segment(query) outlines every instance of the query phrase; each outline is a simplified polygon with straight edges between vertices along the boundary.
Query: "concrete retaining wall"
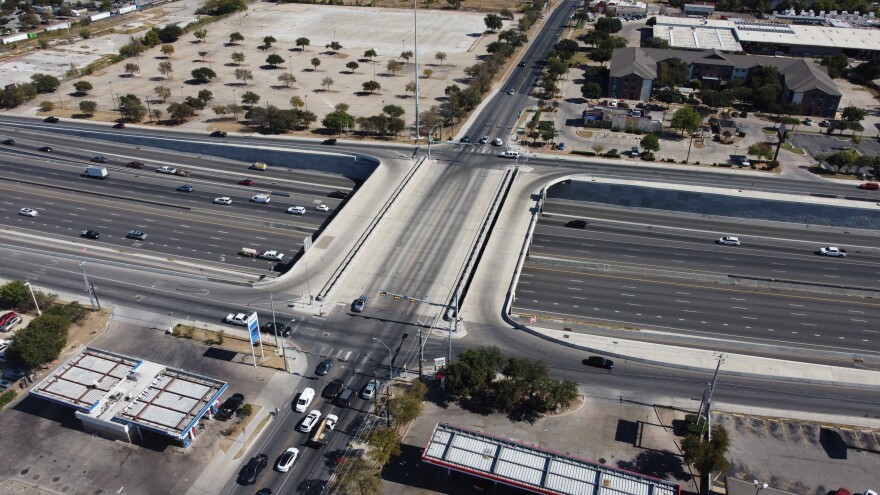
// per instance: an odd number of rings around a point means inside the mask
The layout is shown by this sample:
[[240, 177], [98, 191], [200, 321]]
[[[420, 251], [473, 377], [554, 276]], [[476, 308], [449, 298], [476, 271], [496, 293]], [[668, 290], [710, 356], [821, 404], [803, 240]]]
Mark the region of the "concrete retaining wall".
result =
[[[138, 146], [149, 147], [220, 157], [249, 163], [260, 161], [276, 166], [319, 171], [340, 175], [355, 180], [362, 181], [369, 177], [379, 165], [379, 161], [369, 156], [355, 153], [344, 153], [312, 152], [280, 147], [282, 145], [291, 147], [290, 143], [280, 143], [277, 148], [272, 141], [263, 142], [259, 147], [231, 142], [227, 143], [221, 138], [210, 138], [205, 136], [204, 140], [186, 140], [185, 136], [175, 137], [167, 137], [123, 131], [109, 132], [101, 130], [53, 128], [54, 132], [83, 137], [87, 139], [101, 139]], [[209, 139], [217, 142], [206, 141]]]
[[726, 216], [756, 220], [865, 229], [880, 229], [880, 215], [875, 211], [865, 209], [780, 201], [752, 198], [741, 198], [697, 192], [656, 189], [646, 187], [596, 182], [571, 181], [558, 183], [548, 188], [547, 197], [570, 200], [593, 202], [620, 206], [646, 208], [710, 215]]

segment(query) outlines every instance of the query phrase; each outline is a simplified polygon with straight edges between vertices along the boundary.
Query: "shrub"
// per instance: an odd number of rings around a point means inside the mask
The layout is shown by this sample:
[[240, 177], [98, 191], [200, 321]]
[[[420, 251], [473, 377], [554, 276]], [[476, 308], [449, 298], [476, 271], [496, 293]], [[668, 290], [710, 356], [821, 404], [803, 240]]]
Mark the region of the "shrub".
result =
[[16, 398], [16, 392], [13, 390], [8, 390], [0, 395], [0, 410]]
[[217, 343], [218, 345], [222, 345], [224, 341], [225, 333], [225, 331], [221, 329], [218, 333], [217, 336]]
[[611, 128], [612, 133], [613, 132], [621, 132], [621, 128], [619, 126], [615, 126]]
[[253, 407], [252, 405], [248, 403], [249, 404], [244, 404], [241, 408], [238, 414], [242, 418], [251, 416], [253, 412]]

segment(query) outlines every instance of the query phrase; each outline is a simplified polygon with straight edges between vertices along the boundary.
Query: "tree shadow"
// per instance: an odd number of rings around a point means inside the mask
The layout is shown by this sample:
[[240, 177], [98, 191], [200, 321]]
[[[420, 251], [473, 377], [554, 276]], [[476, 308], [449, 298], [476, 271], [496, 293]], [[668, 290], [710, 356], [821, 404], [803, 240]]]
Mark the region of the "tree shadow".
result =
[[639, 453], [630, 461], [625, 461], [621, 460], [617, 462], [617, 467], [631, 471], [662, 479], [666, 479], [670, 476], [678, 481], [688, 481], [692, 479], [691, 475], [685, 471], [683, 461], [680, 456], [669, 451], [646, 450]]

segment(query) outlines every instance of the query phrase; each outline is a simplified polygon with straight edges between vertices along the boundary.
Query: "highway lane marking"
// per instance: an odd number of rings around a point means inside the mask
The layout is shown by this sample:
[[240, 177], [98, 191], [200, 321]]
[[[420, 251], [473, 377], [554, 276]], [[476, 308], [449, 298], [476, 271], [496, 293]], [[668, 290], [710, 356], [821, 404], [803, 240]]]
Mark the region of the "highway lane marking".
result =
[[738, 298], [730, 297], [731, 300], [743, 301], [747, 300], [744, 298]]
[[858, 313], [863, 314], [864, 312], [865, 311], [857, 310], [848, 310], [848, 312], [854, 313]]
[[575, 290], [579, 291], [583, 289], [571, 287], [566, 288], [569, 290]]
[[867, 320], [855, 319], [851, 319], [851, 321], [856, 322], [867, 322]]
[[518, 283], [524, 285], [529, 285], [530, 283], [531, 282], [521, 281]]
[[579, 283], [583, 283], [583, 281], [579, 280], [570, 279], [569, 282]]
[[620, 293], [621, 296], [630, 297], [636, 297], [636, 295], [630, 294]]
[[813, 327], [817, 326], [817, 324], [809, 323], [801, 323], [801, 325], [808, 326], [813, 326]]
[[743, 319], [756, 320], [759, 318], [754, 317], [742, 316], [739, 318]]
[[741, 307], [733, 306], [730, 308], [735, 309], [743, 310], [747, 310], [750, 308], [745, 307]]
[[622, 286], [622, 288], [629, 289], [637, 289], [637, 286]]
[[684, 300], [680, 300], [676, 299], [675, 302], [681, 303], [690, 304], [690, 301]]
[[785, 263], [781, 263], [771, 262], [771, 265], [782, 266], [786, 266], [786, 264]]
[[795, 307], [804, 307], [804, 305], [802, 304], [796, 304], [790, 303], [787, 305]]
[[625, 303], [629, 306], [642, 306], [641, 304], [633, 303]]
[[588, 298], [576, 296], [571, 296], [571, 298], [576, 299], [585, 300]]
[[688, 310], [684, 309], [686, 310], [682, 310], [683, 312], [692, 313], [699, 313], [699, 311], [695, 310]]
[[[880, 302], [875, 302], [856, 300], [830, 299], [826, 296], [813, 296], [789, 294], [751, 290], [747, 290], [739, 288], [711, 287], [706, 287], [682, 282], [651, 280], [618, 275], [600, 273], [582, 272], [580, 274], [587, 277], [611, 279], [618, 280], [625, 280], [644, 283], [649, 282], [653, 284], [674, 287], [686, 287], [700, 290], [704, 292], [709, 291], [717, 291], [731, 293], [747, 294], [754, 296], [758, 295], [770, 297], [778, 297], [796, 300], [807, 301], [816, 301], [826, 303], [837, 303], [851, 305], [870, 307], [880, 307]], [[530, 266], [529, 270], [548, 272], [559, 272], [570, 276], [570, 272], [566, 270], [537, 266]], [[747, 299], [730, 297], [730, 299], [744, 301]]]
[[681, 295], [689, 295], [692, 293], [684, 292], [677, 291], [674, 293]]
[[534, 291], [523, 290], [520, 292], [527, 293], [534, 293]]
[[807, 316], [807, 314], [801, 313], [790, 313], [791, 315], [800, 316]]
[[521, 273], [521, 277], [533, 277], [535, 276], [531, 274]]

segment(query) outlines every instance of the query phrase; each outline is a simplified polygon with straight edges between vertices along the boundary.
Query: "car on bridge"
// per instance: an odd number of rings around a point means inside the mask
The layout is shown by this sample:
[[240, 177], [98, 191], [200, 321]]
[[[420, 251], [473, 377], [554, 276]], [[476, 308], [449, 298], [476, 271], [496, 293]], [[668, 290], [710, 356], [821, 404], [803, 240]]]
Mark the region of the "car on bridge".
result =
[[91, 158], [92, 163], [93, 162], [100, 163], [108, 163], [109, 161], [106, 157], [102, 156], [98, 155], [100, 156], [95, 156]]
[[52, 152], [53, 150], [51, 147], [47, 146], [43, 146], [38, 149], [38, 151], [45, 152]]
[[316, 210], [319, 211], [323, 212], [327, 212], [331, 209], [325, 204], [320, 204], [315, 207]]
[[239, 185], [249, 186], [253, 186], [254, 185], [254, 181], [250, 179], [244, 179], [238, 182]]
[[142, 169], [146, 166], [145, 165], [144, 163], [140, 161], [131, 161], [126, 164], [126, 167], [130, 168], [141, 169]]
[[145, 233], [141, 231], [135, 230], [131, 230], [125, 237], [129, 238], [142, 241], [147, 239], [148, 235]]
[[4, 145], [15, 145], [16, 143], [14, 139], [7, 139], [1, 142]]
[[49, 123], [58, 123], [59, 121], [58, 117], [50, 116], [44, 119], [44, 122]]
[[84, 237], [89, 239], [93, 239], [97, 240], [101, 237], [101, 233], [97, 231], [93, 230], [86, 230], [81, 232], [81, 237]]
[[362, 294], [359, 298], [354, 301], [352, 307], [352, 311], [357, 312], [363, 312], [368, 301], [368, 297]]
[[279, 252], [275, 250], [268, 250], [260, 254], [260, 258], [267, 260], [274, 261], [282, 261], [284, 257], [284, 254]]
[[19, 215], [25, 216], [34, 217], [38, 216], [38, 211], [30, 208], [21, 208], [19, 211]]
[[185, 192], [190, 193], [188, 192], [193, 192], [194, 188], [192, 185], [184, 184], [185, 185], [177, 186], [176, 190], [181, 192]]
[[230, 205], [233, 203], [232, 202], [231, 198], [227, 197], [218, 197], [213, 200], [213, 203], [216, 204], [226, 205]]
[[584, 220], [572, 220], [564, 224], [567, 226], [565, 227], [574, 228], [585, 229], [588, 223]]
[[846, 257], [847, 253], [845, 249], [838, 248], [838, 247], [829, 246], [827, 247], [822, 247], [817, 250], [816, 254], [823, 256], [836, 257]]
[[863, 183], [858, 186], [859, 189], [866, 190], [876, 190], [880, 189], [880, 185], [876, 182], [866, 182], [868, 183]]
[[738, 237], [732, 236], [725, 236], [718, 239], [716, 243], [723, 245], [736, 246], [740, 246], [741, 242]]
[[168, 166], [162, 166], [156, 169], [157, 174], [158, 173], [167, 174], [171, 175], [172, 174], [176, 174], [177, 170], [176, 168]]

